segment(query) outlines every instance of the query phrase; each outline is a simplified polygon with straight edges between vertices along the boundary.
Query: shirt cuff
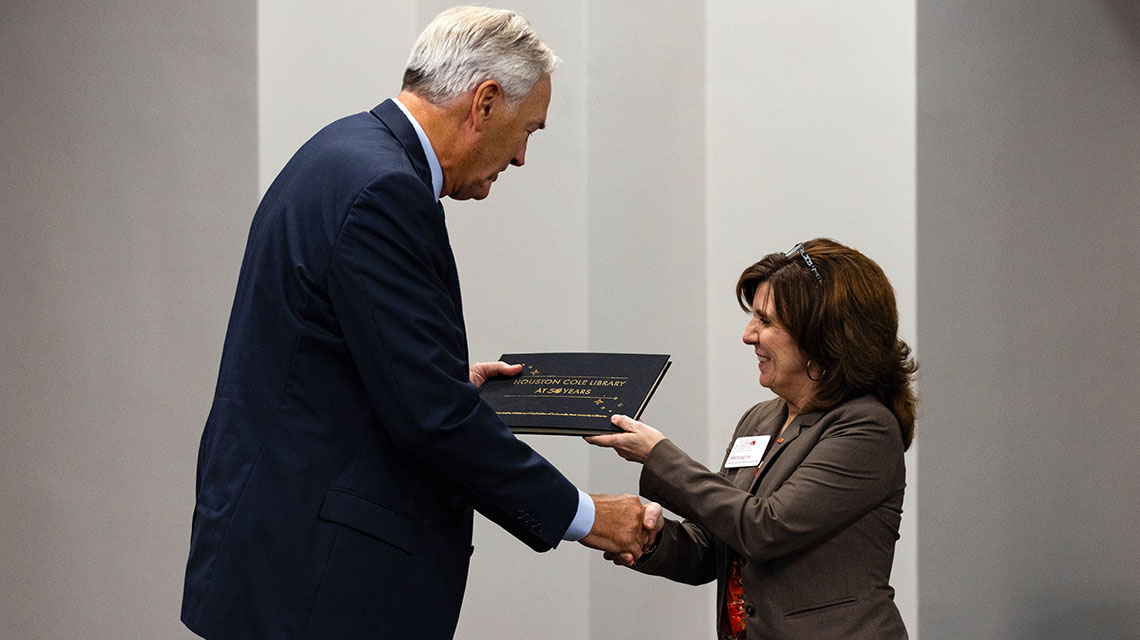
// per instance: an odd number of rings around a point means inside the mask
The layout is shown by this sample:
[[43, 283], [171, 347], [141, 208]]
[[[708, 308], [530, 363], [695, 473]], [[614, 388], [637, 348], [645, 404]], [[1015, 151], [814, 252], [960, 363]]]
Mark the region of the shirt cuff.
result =
[[563, 534], [562, 539], [568, 541], [578, 541], [587, 535], [593, 527], [595, 516], [595, 507], [592, 498], [587, 494], [579, 489], [579, 502], [576, 514], [565, 533]]

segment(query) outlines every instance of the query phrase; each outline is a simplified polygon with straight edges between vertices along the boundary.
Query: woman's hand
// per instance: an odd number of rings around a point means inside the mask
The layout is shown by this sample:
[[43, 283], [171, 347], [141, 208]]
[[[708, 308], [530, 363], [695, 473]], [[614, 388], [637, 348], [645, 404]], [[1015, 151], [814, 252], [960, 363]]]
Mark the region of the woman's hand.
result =
[[655, 428], [620, 414], [616, 414], [611, 417], [611, 423], [624, 430], [624, 433], [608, 434], [590, 436], [584, 437], [587, 442], [594, 445], [614, 449], [620, 457], [633, 462], [644, 463], [653, 447], [664, 438], [663, 434]]
[[469, 368], [469, 376], [470, 380], [476, 387], [480, 387], [487, 379], [495, 377], [511, 377], [520, 373], [522, 368], [521, 364], [510, 365], [501, 361], [494, 362], [480, 362], [471, 364]]

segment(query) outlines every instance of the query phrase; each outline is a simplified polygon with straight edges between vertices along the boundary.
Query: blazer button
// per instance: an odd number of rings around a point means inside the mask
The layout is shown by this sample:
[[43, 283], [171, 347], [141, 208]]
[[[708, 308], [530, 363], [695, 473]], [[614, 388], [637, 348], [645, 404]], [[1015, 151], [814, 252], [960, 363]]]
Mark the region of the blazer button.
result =
[[752, 617], [755, 613], [755, 607], [750, 603], [746, 603], [744, 609], [746, 615]]

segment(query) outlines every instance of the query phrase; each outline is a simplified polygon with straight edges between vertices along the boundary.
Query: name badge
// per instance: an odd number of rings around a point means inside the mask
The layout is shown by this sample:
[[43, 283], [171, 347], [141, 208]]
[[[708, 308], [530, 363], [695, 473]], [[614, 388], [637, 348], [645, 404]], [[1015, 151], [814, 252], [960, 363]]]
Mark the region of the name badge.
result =
[[770, 438], [768, 435], [757, 435], [737, 438], [725, 463], [725, 468], [735, 468], [756, 466], [760, 463]]

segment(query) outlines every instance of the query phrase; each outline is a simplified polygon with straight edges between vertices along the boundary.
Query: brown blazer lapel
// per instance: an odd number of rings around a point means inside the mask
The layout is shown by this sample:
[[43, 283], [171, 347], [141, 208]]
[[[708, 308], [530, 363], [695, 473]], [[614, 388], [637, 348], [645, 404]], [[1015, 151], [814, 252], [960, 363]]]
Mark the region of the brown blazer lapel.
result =
[[[767, 474], [768, 470], [777, 463], [780, 453], [787, 448], [790, 443], [800, 435], [806, 415], [799, 415], [788, 426], [781, 435], [771, 435], [774, 439], [768, 452], [748, 488], [749, 492], [756, 495], [760, 484]], [[774, 431], [778, 434], [778, 428]]]
[[[741, 423], [736, 430], [730, 443], [730, 449], [739, 438], [751, 436], [767, 436], [774, 438], [786, 414], [783, 410], [777, 412], [758, 423]], [[722, 467], [721, 471], [737, 488], [754, 493], [755, 486], [774, 450], [770, 449], [768, 454], [758, 467], [746, 467], [727, 469]]]

